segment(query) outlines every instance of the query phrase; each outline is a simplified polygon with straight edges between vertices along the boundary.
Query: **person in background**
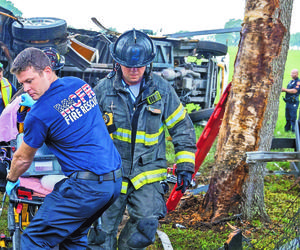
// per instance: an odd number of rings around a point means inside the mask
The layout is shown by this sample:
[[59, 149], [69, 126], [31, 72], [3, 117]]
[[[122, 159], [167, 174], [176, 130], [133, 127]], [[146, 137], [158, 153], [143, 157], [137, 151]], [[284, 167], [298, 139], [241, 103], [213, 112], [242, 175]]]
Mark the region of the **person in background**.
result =
[[[100, 246], [105, 249], [143, 249], [154, 243], [159, 220], [165, 216], [167, 211], [163, 193], [167, 190], [165, 180], [167, 176], [165, 128], [170, 132], [174, 146], [177, 163], [177, 179], [178, 189], [183, 193], [189, 187], [194, 171], [196, 144], [196, 139], [194, 127], [187, 113], [172, 86], [160, 77], [151, 73], [151, 63], [155, 57], [155, 47], [152, 40], [145, 33], [133, 29], [122, 34], [110, 48], [111, 55], [116, 63], [115, 69], [104, 79], [99, 82], [94, 88], [101, 111], [107, 117], [109, 131], [121, 156], [124, 174], [121, 193], [119, 197], [107, 211], [106, 210], [101, 218], [102, 231], [106, 234], [105, 242]], [[122, 220], [126, 207], [130, 217], [117, 240], [118, 226]]]
[[104, 122], [93, 90], [87, 83], [77, 77], [68, 77], [58, 78], [51, 67], [51, 62], [44, 52], [36, 48], [26, 48], [16, 57], [11, 68], [11, 73], [15, 74], [19, 83], [23, 85], [24, 90], [35, 102], [26, 116], [24, 123], [24, 134], [23, 141], [13, 156], [10, 170], [7, 176], [6, 192], [10, 196], [20, 182], [19, 178], [30, 166], [37, 150], [45, 143], [58, 160], [64, 174], [68, 177], [56, 183], [52, 192], [46, 196], [42, 205], [22, 235], [21, 240], [21, 249], [51, 249], [59, 244], [60, 248], [74, 250], [87, 248], [87, 233], [90, 226], [114, 201], [120, 194], [122, 179], [121, 158], [111, 139]]
[[286, 102], [285, 115], [286, 121], [285, 130], [286, 132], [292, 130], [290, 131], [295, 132], [295, 123], [297, 119], [297, 112], [299, 104], [300, 82], [299, 78], [298, 77], [298, 70], [294, 68], [291, 72], [291, 74], [292, 80], [288, 83], [287, 88], [282, 88], [282, 92], [286, 93], [284, 100]]
[[0, 83], [1, 87], [0, 98], [0, 116], [4, 109], [8, 104], [10, 101], [12, 97], [17, 91], [14, 85], [9, 82], [3, 75], [4, 69], [3, 70], [3, 65], [4, 64], [0, 63]]

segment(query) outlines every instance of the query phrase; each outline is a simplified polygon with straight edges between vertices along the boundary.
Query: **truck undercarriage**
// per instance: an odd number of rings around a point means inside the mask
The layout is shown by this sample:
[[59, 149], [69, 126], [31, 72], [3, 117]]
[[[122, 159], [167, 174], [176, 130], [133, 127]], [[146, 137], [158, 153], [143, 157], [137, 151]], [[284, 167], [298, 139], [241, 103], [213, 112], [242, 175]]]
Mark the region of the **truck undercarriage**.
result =
[[[1, 7], [0, 12], [1, 41], [0, 61], [4, 64], [5, 70], [5, 76], [17, 87], [18, 84], [15, 78], [9, 74], [10, 65], [14, 57], [25, 48], [33, 46], [38, 48], [51, 47], [55, 47], [61, 54], [65, 56], [66, 62], [64, 68], [59, 72], [60, 76], [76, 76], [84, 80], [93, 87], [113, 69], [113, 60], [109, 51], [109, 47], [110, 43], [115, 41], [120, 34], [105, 28], [94, 18], [92, 20], [102, 29], [101, 32], [79, 29], [68, 27], [66, 21], [62, 19], [48, 17], [46, 18], [40, 17], [24, 19], [14, 17], [13, 13]], [[222, 93], [227, 84], [227, 77], [228, 61], [225, 56], [227, 53], [227, 46], [216, 42], [173, 38], [165, 36], [161, 37], [150, 35], [156, 47], [156, 56], [152, 66], [153, 73], [161, 75], [165, 79], [173, 86], [180, 99], [184, 105], [191, 103], [195, 104], [195, 112], [190, 113], [191, 119], [195, 122], [208, 119], [213, 111], [216, 97]]]

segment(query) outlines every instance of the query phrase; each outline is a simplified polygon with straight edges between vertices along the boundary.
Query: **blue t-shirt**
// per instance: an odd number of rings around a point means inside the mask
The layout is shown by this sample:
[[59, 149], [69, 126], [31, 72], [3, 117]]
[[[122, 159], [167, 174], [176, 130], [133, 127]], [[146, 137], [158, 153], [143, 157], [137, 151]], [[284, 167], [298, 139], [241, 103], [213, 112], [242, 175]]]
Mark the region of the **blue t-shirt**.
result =
[[45, 143], [57, 158], [61, 166], [63, 172], [68, 176], [76, 171], [90, 171], [100, 175], [117, 169], [121, 167], [121, 158], [109, 135], [98, 105], [95, 94], [92, 89], [87, 83], [76, 77], [66, 77], [58, 79], [51, 84], [49, 89], [39, 98], [28, 113], [24, 123], [24, 142], [34, 148], [39, 148]]

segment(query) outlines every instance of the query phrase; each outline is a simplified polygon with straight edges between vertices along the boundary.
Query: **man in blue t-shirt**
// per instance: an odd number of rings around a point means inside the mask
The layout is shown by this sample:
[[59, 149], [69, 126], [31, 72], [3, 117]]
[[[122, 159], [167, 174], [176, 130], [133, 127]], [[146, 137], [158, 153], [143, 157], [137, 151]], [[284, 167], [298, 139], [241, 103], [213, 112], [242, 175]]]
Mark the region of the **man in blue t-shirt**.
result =
[[87, 242], [87, 232], [92, 222], [102, 214], [114, 201], [120, 194], [122, 178], [121, 163], [120, 157], [108, 133], [96, 100], [95, 94], [90, 86], [79, 78], [71, 77], [58, 78], [52, 69], [49, 59], [41, 50], [34, 48], [27, 48], [18, 55], [12, 65], [11, 72], [16, 75], [17, 79], [23, 85], [24, 89], [36, 102], [28, 113], [24, 125], [24, 140], [13, 157], [10, 171], [7, 176], [6, 192], [10, 195], [13, 189], [19, 185], [19, 177], [30, 167], [37, 149], [45, 143], [58, 159], [62, 170], [67, 177], [56, 184], [53, 190], [45, 199], [40, 209], [22, 235], [21, 242], [22, 249], [50, 249], [59, 244], [62, 249], [85, 249]]

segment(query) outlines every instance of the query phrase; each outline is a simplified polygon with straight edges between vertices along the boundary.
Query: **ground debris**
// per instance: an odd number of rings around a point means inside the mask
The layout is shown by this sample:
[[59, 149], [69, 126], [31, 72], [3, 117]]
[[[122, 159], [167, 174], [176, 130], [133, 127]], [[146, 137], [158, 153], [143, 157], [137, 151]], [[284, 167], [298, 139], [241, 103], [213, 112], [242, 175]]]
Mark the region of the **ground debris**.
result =
[[185, 195], [178, 206], [174, 211], [170, 211], [166, 216], [163, 221], [159, 221], [162, 223], [175, 225], [178, 224], [182, 225], [188, 228], [192, 228], [199, 227], [195, 224], [198, 224], [200, 220], [201, 222], [201, 217], [200, 213], [198, 213], [200, 207], [202, 203], [203, 197], [202, 195]]

